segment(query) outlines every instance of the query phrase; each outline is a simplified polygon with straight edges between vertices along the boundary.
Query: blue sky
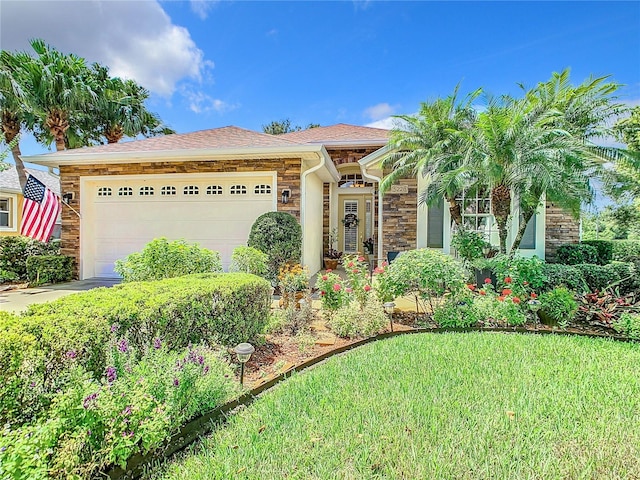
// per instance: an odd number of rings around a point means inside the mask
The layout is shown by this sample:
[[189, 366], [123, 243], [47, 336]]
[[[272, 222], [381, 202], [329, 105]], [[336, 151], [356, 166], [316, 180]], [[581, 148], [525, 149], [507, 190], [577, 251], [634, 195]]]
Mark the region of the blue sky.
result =
[[[0, 44], [4, 50], [28, 49], [28, 38], [39, 37], [63, 51], [72, 52], [109, 66], [114, 74], [132, 77], [152, 91], [150, 105], [175, 131], [184, 132], [230, 125], [258, 130], [270, 121], [288, 118], [296, 125], [348, 123], [360, 125], [389, 125], [390, 115], [416, 112], [421, 101], [448, 95], [460, 81], [464, 93], [483, 86], [490, 94], [518, 93], [517, 82], [530, 86], [549, 78], [551, 73], [570, 66], [574, 84], [591, 75], [610, 75], [625, 86], [619, 93], [628, 104], [640, 104], [640, 2], [383, 2], [379, 1], [309, 2], [98, 1], [88, 2], [2, 0], [0, 7]], [[26, 137], [22, 145], [24, 154], [40, 153], [47, 150]]]

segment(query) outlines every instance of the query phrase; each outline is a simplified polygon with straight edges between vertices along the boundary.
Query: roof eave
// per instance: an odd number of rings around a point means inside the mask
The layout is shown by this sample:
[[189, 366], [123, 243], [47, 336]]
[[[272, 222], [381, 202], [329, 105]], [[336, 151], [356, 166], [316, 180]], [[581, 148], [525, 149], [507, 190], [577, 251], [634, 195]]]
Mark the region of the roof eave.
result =
[[379, 149], [364, 157], [357, 162], [366, 169], [371, 168], [379, 168], [378, 163], [393, 150], [387, 145], [385, 145]]

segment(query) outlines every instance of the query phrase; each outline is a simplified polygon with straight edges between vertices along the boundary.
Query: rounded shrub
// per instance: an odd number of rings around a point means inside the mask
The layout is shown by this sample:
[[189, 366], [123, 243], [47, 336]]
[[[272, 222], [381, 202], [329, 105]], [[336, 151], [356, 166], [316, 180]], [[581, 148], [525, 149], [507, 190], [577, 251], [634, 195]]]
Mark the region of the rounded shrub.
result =
[[541, 294], [539, 298], [541, 305], [541, 312], [549, 318], [554, 323], [561, 325], [566, 325], [573, 319], [578, 309], [578, 304], [574, 297], [574, 293], [565, 287], [559, 287], [547, 292]]
[[572, 265], [555, 264], [545, 263], [543, 266], [542, 271], [545, 279], [541, 288], [541, 291], [548, 291], [560, 286], [564, 286], [571, 290], [578, 292], [583, 292], [589, 290], [581, 269], [576, 266]]
[[252, 247], [242, 246], [238, 246], [233, 251], [231, 258], [230, 272], [240, 272], [253, 274], [259, 276], [264, 276], [267, 272], [268, 255], [257, 249]]
[[583, 244], [566, 244], [560, 246], [557, 251], [558, 262], [566, 265], [587, 264], [594, 264], [598, 263], [598, 252], [597, 248], [591, 245]]
[[58, 255], [60, 252], [60, 245], [59, 241], [53, 241], [45, 243], [22, 236], [0, 237], [0, 271], [5, 272], [2, 276], [10, 277], [9, 273], [13, 273], [15, 279], [26, 279], [27, 275], [27, 259], [32, 256], [41, 255]]
[[378, 333], [389, 321], [381, 303], [373, 297], [368, 297], [364, 305], [361, 308], [355, 300], [352, 304], [344, 305], [335, 312], [330, 321], [330, 325], [335, 334], [344, 338], [369, 337]]
[[302, 243], [302, 229], [295, 217], [285, 212], [269, 212], [258, 217], [252, 226], [248, 241], [248, 246], [255, 248], [268, 255], [267, 272], [266, 277], [272, 281], [276, 281], [280, 268], [287, 263], [299, 263], [301, 259]]
[[605, 265], [609, 263], [613, 260], [613, 242], [609, 240], [583, 240], [582, 244], [590, 245], [596, 248], [598, 257], [596, 262], [601, 265]]
[[462, 298], [450, 298], [446, 300], [434, 310], [433, 319], [441, 328], [465, 328], [477, 325], [477, 323], [486, 319], [474, 303], [474, 298], [469, 295]]

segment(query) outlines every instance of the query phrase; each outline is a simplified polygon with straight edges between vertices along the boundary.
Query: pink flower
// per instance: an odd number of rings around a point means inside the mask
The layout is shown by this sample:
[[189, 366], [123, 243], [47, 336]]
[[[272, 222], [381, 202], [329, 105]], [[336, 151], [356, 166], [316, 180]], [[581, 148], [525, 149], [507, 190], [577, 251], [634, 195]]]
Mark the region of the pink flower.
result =
[[386, 260], [382, 262], [381, 266], [384, 267], [388, 266], [389, 265], [387, 261]]
[[534, 292], [531, 293], [531, 298], [534, 299], [535, 299], [539, 296]]
[[504, 282], [508, 284], [512, 282], [512, 278], [510, 277], [505, 277]]
[[326, 273], [328, 273], [332, 272], [332, 269], [328, 269], [327, 268]]
[[505, 297], [503, 296], [498, 296], [497, 299], [498, 301], [503, 302], [505, 299]]
[[327, 281], [328, 280], [328, 276], [326, 275], [324, 275], [320, 278], [324, 281]]
[[369, 292], [371, 290], [371, 286], [367, 284], [367, 285], [364, 286], [364, 291]]
[[337, 283], [333, 285], [333, 290], [336, 292], [340, 291], [342, 287], [341, 286], [341, 285]]
[[520, 304], [521, 302], [520, 298], [518, 297], [513, 297], [512, 301], [516, 304]]
[[358, 274], [359, 272], [359, 270], [357, 269], [353, 269], [352, 272], [354, 274]]
[[352, 288], [348, 287], [345, 289], [346, 293], [352, 293]]
[[468, 290], [474, 291], [476, 289], [476, 285], [472, 284], [470, 284], [466, 286], [470, 289]]
[[353, 261], [349, 262], [347, 266], [351, 268], [353, 268], [355, 266], [353, 262], [351, 262]]
[[484, 283], [486, 284], [490, 284], [492, 283], [490, 278], [486, 277], [488, 278], [485, 278]]
[[480, 289], [479, 294], [484, 296], [485, 294], [486, 296], [486, 292], [485, 290], [481, 290]]
[[524, 281], [523, 284], [523, 285], [527, 286], [525, 285], [529, 285], [529, 282], [528, 281]]
[[364, 262], [365, 260], [366, 259], [362, 256], [359, 256], [358, 259], [359, 262]]
[[505, 288], [504, 290], [503, 288], [502, 295], [505, 296], [510, 295], [512, 292], [512, 290], [507, 288]]
[[383, 267], [377, 267], [375, 268], [373, 273], [376, 274], [384, 273], [384, 271], [385, 271]]

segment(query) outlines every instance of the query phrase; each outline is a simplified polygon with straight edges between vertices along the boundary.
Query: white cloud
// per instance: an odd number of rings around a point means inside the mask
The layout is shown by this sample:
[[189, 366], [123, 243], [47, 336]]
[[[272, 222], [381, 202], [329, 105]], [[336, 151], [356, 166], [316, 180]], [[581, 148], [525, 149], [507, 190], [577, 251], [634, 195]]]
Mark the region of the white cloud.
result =
[[380, 103], [367, 108], [364, 111], [364, 115], [375, 121], [382, 119], [391, 115], [395, 113], [396, 108], [387, 103]]
[[239, 106], [227, 103], [220, 99], [216, 99], [205, 93], [200, 91], [194, 91], [189, 89], [185, 89], [181, 92], [186, 99], [189, 105], [189, 109], [196, 114], [206, 113], [214, 111], [218, 113], [225, 113], [238, 107]]
[[190, 5], [191, 9], [201, 20], [205, 20], [208, 16], [209, 11], [210, 11], [217, 1], [215, 0], [190, 0]]
[[367, 124], [364, 126], [375, 128], [387, 129], [389, 130], [394, 128], [394, 123], [396, 119], [392, 117], [388, 117]]
[[181, 81], [188, 80], [199, 82], [208, 75], [214, 63], [205, 59], [203, 51], [198, 48], [186, 28], [174, 24], [156, 0], [149, 0], [128, 2], [103, 0], [81, 1], [25, 1], [3, 0], [0, 24], [0, 43], [5, 50], [30, 50], [28, 42], [30, 38], [42, 38], [60, 51], [76, 53], [91, 62], [96, 61], [109, 66], [112, 74], [133, 79], [154, 93], [167, 97], [172, 95]]
[[274, 28], [268, 31], [267, 30], [266, 36], [273, 37], [273, 36], [277, 36], [278, 32], [278, 29]]

